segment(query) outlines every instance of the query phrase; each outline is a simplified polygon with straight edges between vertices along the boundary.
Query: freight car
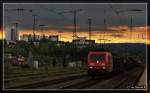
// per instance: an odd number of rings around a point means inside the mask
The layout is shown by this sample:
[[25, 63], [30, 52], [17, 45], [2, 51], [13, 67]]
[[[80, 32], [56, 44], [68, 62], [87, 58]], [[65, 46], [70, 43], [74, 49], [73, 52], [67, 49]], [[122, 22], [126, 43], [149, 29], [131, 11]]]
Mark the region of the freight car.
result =
[[110, 73], [114, 71], [121, 71], [133, 68], [133, 67], [137, 65], [134, 65], [137, 63], [133, 62], [127, 62], [127, 60], [125, 61], [123, 57], [119, 57], [113, 56], [112, 55], [110, 52], [106, 51], [90, 51], [88, 54], [87, 66], [88, 68], [88, 74], [92, 76], [93, 75], [101, 74]]

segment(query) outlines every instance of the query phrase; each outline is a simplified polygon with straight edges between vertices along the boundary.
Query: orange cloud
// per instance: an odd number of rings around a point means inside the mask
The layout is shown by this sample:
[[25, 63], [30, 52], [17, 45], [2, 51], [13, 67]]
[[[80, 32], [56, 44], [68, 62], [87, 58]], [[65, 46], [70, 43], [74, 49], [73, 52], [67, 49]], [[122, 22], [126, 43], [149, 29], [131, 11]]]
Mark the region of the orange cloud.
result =
[[[148, 31], [147, 36], [148, 34], [148, 39], [146, 42], [146, 27], [133, 27], [132, 35], [132, 39], [130, 39], [130, 34], [131, 34], [130, 30], [128, 26], [111, 26], [113, 27], [109, 27], [109, 29], [113, 29], [114, 31], [110, 31], [105, 32], [105, 33], [104, 35], [104, 31], [93, 31], [92, 34], [92, 39], [96, 40], [97, 43], [101, 42], [105, 42], [103, 41], [98, 40], [101, 39], [108, 39], [112, 41], [107, 42], [106, 40], [106, 43], [122, 43], [126, 42], [137, 43], [146, 43], [150, 44], [150, 26], [148, 27]], [[43, 35], [43, 34], [47, 36], [52, 35], [59, 35], [59, 36], [61, 35], [61, 40], [64, 41], [69, 41], [71, 42], [72, 40], [73, 32], [69, 31], [63, 31], [62, 29], [60, 34], [60, 29], [48, 29], [43, 31], [39, 30], [36, 31], [36, 35]], [[24, 34], [33, 34], [33, 30], [31, 29], [21, 29], [19, 32], [19, 36], [23, 35]], [[82, 37], [87, 37], [88, 40], [88, 32], [80, 31], [80, 33], [77, 29], [77, 36]], [[116, 31], [115, 33], [115, 29]], [[1, 32], [2, 34], [2, 31]], [[117, 37], [114, 37], [115, 36]]]
[[0, 39], [3, 39], [4, 35], [3, 37], [3, 29], [0, 25]]
[[147, 29], [148, 35], [147, 33], [148, 36], [149, 41], [150, 39], [150, 26], [148, 26]]
[[[66, 26], [65, 29], [74, 29], [74, 26], [70, 25], [71, 26]], [[80, 26], [76, 26], [76, 29], [80, 29]]]

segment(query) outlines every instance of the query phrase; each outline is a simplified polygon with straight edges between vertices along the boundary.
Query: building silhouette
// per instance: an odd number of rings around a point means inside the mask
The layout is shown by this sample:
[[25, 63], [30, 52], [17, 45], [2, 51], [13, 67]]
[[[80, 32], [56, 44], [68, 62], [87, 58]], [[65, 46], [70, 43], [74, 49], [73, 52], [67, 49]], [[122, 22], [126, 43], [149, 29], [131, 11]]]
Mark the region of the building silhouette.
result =
[[17, 40], [19, 40], [18, 29], [18, 23], [14, 23], [12, 24], [11, 24], [7, 26], [6, 27], [6, 31], [5, 32], [7, 44], [12, 43], [16, 43]]

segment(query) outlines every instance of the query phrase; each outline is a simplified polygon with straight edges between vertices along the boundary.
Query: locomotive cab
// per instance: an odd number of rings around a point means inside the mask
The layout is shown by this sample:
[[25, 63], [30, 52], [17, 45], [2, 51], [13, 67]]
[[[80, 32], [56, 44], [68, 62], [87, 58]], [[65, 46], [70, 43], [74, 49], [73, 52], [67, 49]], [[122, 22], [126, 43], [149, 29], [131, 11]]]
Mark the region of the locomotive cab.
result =
[[98, 51], [94, 52], [96, 51], [91, 51], [90, 53], [89, 51], [88, 58], [88, 63], [87, 61], [88, 67], [88, 73], [89, 75], [98, 74], [110, 72], [114, 71], [113, 70], [113, 64], [112, 55], [108, 52], [106, 52], [102, 51], [104, 52]]

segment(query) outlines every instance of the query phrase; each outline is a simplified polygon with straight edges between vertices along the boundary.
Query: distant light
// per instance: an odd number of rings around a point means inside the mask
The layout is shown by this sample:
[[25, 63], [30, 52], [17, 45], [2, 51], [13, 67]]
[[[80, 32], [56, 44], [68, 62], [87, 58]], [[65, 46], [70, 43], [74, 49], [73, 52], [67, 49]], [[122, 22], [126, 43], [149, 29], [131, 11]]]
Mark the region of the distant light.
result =
[[89, 67], [91, 69], [94, 67]]
[[106, 69], [106, 67], [101, 67], [104, 69]]

